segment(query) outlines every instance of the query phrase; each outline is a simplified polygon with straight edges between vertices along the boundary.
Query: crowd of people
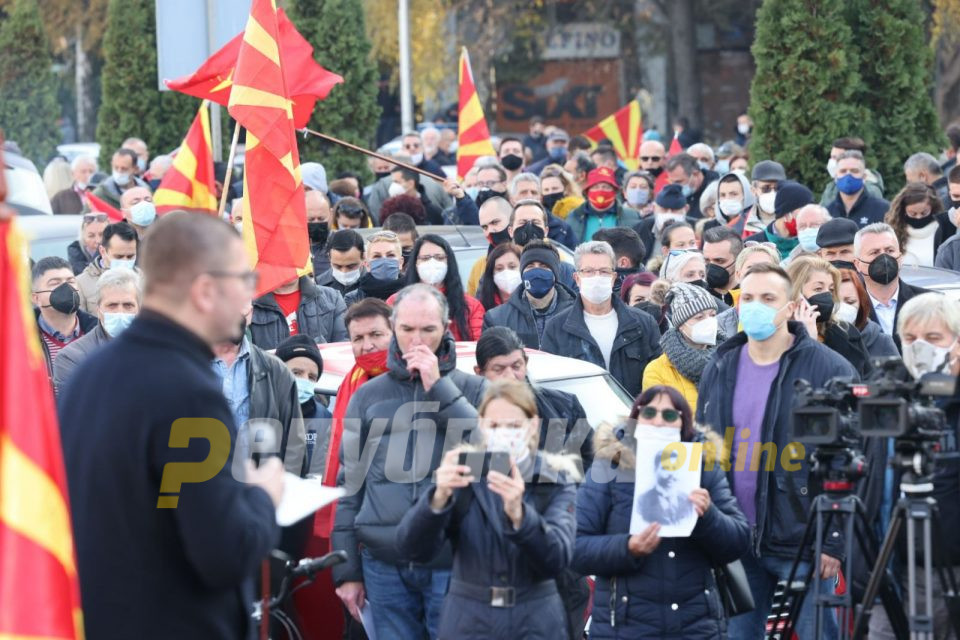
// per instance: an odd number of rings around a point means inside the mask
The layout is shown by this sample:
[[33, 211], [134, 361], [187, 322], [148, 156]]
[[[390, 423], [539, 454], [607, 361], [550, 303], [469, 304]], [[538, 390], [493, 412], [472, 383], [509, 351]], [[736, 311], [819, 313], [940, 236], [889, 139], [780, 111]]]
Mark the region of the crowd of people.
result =
[[[55, 213], [82, 214], [81, 232], [64, 257], [41, 257], [33, 267], [32, 304], [61, 418], [87, 635], [238, 638], [247, 632], [259, 562], [277, 547], [296, 557], [338, 549], [348, 556], [331, 577], [297, 594], [295, 617], [318, 637], [362, 637], [366, 607], [378, 638], [582, 638], [588, 618], [590, 638], [762, 638], [776, 589], [798, 554], [828, 592], [834, 590], [844, 555], [841, 533], [831, 534], [820, 558], [800, 546], [808, 511], [819, 486], [789, 430], [798, 380], [818, 388], [836, 376], [862, 381], [873, 375], [875, 357], [901, 357], [911, 374], [960, 372], [960, 303], [904, 281], [904, 266], [960, 270], [960, 168], [956, 164], [960, 125], [951, 127], [945, 164], [923, 151], [904, 159], [904, 188], [889, 194], [858, 137], [832, 140], [820, 198], [772, 158], [752, 158], [734, 140], [714, 148], [699, 142], [672, 156], [654, 134], [640, 145], [639, 169], [628, 172], [613, 149], [533, 119], [528, 136], [501, 136], [495, 156], [480, 158], [461, 181], [444, 175], [450, 141], [432, 132], [404, 134], [396, 165], [371, 159], [372, 183], [351, 172], [329, 180], [322, 163], [304, 162], [301, 168], [313, 271], [260, 296], [241, 241], [242, 195], [221, 170], [218, 186], [236, 196], [224, 219], [179, 211], [157, 217], [151, 195], [171, 162], [133, 137], [112, 155], [109, 175], [99, 174], [94, 159], [56, 160], [43, 172]], [[631, 533], [638, 428], [672, 429], [681, 442], [716, 442], [720, 466], [706, 468], [690, 496], [698, 520], [689, 538], [660, 537], [658, 524]], [[618, 424], [590, 424], [578, 396], [530, 383], [526, 348], [590, 362], [606, 370], [635, 401]], [[157, 509], [165, 465], [206, 459], [201, 437], [175, 443], [170, 427], [183, 418], [208, 418], [226, 425], [230, 452], [257, 458], [239, 484], [230, 463], [205, 482], [182, 483], [177, 509]], [[346, 489], [342, 499], [299, 525], [278, 529], [272, 514], [283, 494], [283, 470]], [[870, 448], [868, 512], [881, 533], [898, 495], [885, 443]], [[756, 605], [749, 613], [728, 617], [716, 577], [718, 567], [741, 561]], [[325, 364], [318, 343], [349, 342], [355, 361], [334, 398], [314, 393]], [[943, 462], [933, 480], [945, 531], [960, 527], [960, 463]], [[489, 243], [488, 252], [465, 270], [441, 226], [478, 225]], [[482, 451], [507, 453], [509, 466], [473, 477], [461, 454]], [[474, 374], [457, 368], [457, 340], [477, 343]], [[813, 638], [815, 608], [808, 597], [797, 619], [798, 637]], [[272, 424], [278, 438], [264, 450], [248, 425]], [[936, 638], [952, 637], [937, 584]], [[951, 430], [960, 427], [960, 395], [943, 401]], [[893, 637], [884, 614], [871, 618], [871, 637]], [[949, 566], [960, 565], [960, 545], [948, 539], [941, 551]], [[124, 220], [111, 223], [88, 194], [117, 207]], [[845, 578], [848, 590], [862, 594], [868, 568]], [[837, 637], [842, 620], [830, 614], [822, 638]], [[899, 553], [894, 569], [899, 580], [912, 560]], [[206, 422], [196, 433], [220, 433]]]

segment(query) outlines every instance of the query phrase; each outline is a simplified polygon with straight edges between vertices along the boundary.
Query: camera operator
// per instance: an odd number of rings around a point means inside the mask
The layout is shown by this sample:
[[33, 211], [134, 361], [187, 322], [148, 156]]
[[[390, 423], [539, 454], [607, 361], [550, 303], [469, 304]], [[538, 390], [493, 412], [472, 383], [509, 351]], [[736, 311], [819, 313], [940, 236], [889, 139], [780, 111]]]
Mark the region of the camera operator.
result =
[[[940, 294], [924, 293], [911, 299], [903, 305], [898, 316], [897, 332], [902, 344], [904, 364], [916, 380], [927, 373], [941, 373], [956, 377], [960, 371], [960, 303]], [[938, 551], [955, 573], [960, 566], [960, 480], [960, 463], [954, 458], [936, 461], [932, 494], [939, 507], [940, 529], [944, 546]], [[871, 475], [884, 481], [875, 483], [881, 491], [879, 509], [875, 511], [868, 506], [868, 512], [879, 512], [880, 524], [885, 532], [899, 494], [899, 474], [885, 464], [893, 449], [893, 438], [882, 438], [879, 455], [871, 455]], [[937, 402], [946, 415], [947, 431], [941, 441], [941, 452], [955, 455], [957, 451], [957, 431], [960, 426], [960, 395], [955, 391], [953, 396]], [[943, 596], [940, 582], [935, 576], [933, 582], [934, 622], [934, 637], [938, 640], [956, 637], [950, 625], [946, 601]], [[882, 606], [876, 604], [870, 622], [869, 637], [873, 640], [895, 639]], [[904, 553], [902, 547], [895, 562], [895, 573], [904, 584], [906, 576]], [[926, 598], [922, 580], [917, 580], [917, 596], [920, 603]]]

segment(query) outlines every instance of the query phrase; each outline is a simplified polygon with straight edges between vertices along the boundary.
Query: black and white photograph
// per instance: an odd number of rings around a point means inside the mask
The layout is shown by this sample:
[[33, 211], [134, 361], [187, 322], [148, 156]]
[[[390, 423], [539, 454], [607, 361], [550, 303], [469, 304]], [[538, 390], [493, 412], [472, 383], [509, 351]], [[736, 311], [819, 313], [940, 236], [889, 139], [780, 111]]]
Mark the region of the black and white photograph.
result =
[[638, 442], [636, 478], [630, 533], [639, 533], [652, 523], [660, 524], [660, 537], [688, 537], [696, 524], [697, 517], [693, 504], [689, 499], [690, 492], [699, 486], [699, 465], [694, 465], [691, 471], [690, 457], [693, 449], [690, 443], [677, 442], [664, 448], [664, 441]]

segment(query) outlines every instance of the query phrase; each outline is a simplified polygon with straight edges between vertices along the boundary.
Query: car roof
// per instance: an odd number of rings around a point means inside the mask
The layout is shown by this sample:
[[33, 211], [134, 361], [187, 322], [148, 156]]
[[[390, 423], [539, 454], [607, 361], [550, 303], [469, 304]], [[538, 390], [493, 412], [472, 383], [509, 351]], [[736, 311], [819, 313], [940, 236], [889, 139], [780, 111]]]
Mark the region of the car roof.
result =
[[[66, 246], [78, 239], [83, 215], [60, 215], [41, 215], [17, 216], [17, 224], [24, 233], [31, 248], [31, 257], [35, 260], [50, 255], [58, 255], [65, 258], [67, 254]], [[57, 241], [60, 250], [52, 254], [48, 250], [39, 251], [45, 255], [33, 255], [33, 247], [47, 247], [49, 242]]]
[[901, 270], [901, 276], [904, 281], [913, 286], [940, 291], [960, 289], [960, 273], [950, 270], [932, 267], [910, 266], [903, 266]]

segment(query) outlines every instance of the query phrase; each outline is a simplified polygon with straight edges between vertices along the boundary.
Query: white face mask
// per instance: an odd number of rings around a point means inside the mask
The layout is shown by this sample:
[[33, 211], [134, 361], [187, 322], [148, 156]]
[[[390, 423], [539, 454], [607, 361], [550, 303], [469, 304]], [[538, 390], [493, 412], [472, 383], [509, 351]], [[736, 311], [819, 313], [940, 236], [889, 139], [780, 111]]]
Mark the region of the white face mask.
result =
[[417, 272], [422, 282], [432, 285], [437, 285], [443, 281], [447, 273], [447, 264], [434, 259], [431, 259], [423, 263], [417, 264]]
[[834, 158], [831, 157], [828, 161], [826, 167], [828, 173], [831, 179], [835, 179], [836, 177], [838, 161]]
[[731, 219], [737, 216], [741, 213], [743, 208], [742, 201], [737, 199], [724, 199], [719, 201], [717, 206], [722, 215], [728, 219]]
[[919, 379], [923, 375], [929, 373], [948, 373], [953, 361], [949, 354], [957, 343], [956, 338], [951, 345], [946, 347], [937, 346], [923, 340], [917, 340], [909, 344], [903, 344], [903, 362], [915, 379]]
[[505, 269], [494, 274], [493, 279], [497, 287], [502, 291], [512, 292], [522, 283], [522, 277], [518, 269]]
[[344, 272], [331, 268], [331, 274], [334, 280], [344, 286], [350, 286], [357, 282], [361, 275], [361, 271], [359, 268], [351, 271]]
[[600, 304], [611, 299], [614, 284], [609, 276], [593, 276], [582, 278], [580, 284], [580, 291], [584, 298], [594, 304]]
[[738, 123], [737, 128], [739, 134], [744, 135], [749, 134], [750, 130], [750, 125], [745, 123]]
[[400, 183], [392, 182], [388, 188], [388, 193], [390, 197], [393, 197], [406, 194], [406, 190]]
[[412, 166], [413, 165], [419, 165], [423, 160], [423, 153], [415, 153], [410, 156]]
[[669, 224], [675, 222], [681, 222], [685, 219], [683, 214], [664, 213], [655, 213], [655, 225], [658, 229], [662, 229]]
[[712, 346], [716, 344], [717, 337], [718, 323], [717, 316], [704, 318], [692, 325], [689, 329], [689, 339], [696, 344], [707, 345]]
[[855, 323], [858, 312], [858, 307], [844, 302], [841, 302], [838, 306], [836, 312], [836, 316], [838, 320], [851, 324]]
[[773, 214], [775, 209], [776, 191], [761, 194], [758, 199], [758, 205], [766, 214]]
[[511, 427], [500, 427], [485, 430], [488, 451], [504, 452], [508, 453], [513, 461], [517, 463], [526, 459], [530, 452], [528, 440], [528, 433], [526, 428], [522, 427], [515, 428]]

